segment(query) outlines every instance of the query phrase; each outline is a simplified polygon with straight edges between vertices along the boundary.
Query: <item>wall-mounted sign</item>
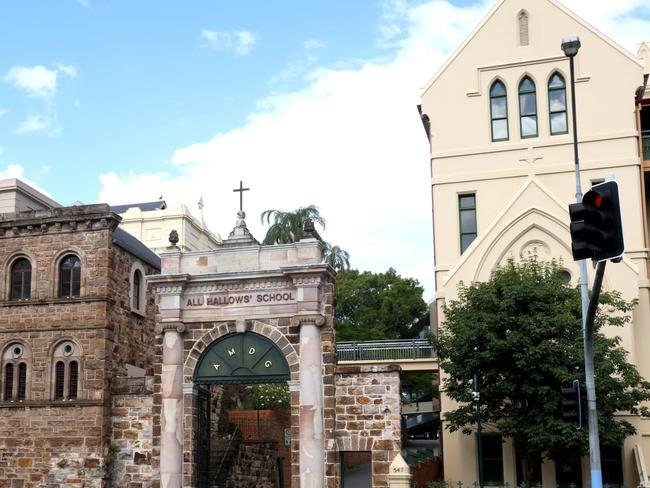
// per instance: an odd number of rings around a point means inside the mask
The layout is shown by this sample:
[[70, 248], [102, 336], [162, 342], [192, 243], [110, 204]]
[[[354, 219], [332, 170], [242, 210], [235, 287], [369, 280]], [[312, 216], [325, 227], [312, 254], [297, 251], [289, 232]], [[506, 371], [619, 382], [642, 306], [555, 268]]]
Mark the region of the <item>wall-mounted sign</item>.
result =
[[260, 305], [278, 303], [289, 303], [297, 301], [293, 292], [260, 292], [241, 294], [211, 294], [188, 296], [185, 300], [185, 307], [218, 307], [231, 306]]

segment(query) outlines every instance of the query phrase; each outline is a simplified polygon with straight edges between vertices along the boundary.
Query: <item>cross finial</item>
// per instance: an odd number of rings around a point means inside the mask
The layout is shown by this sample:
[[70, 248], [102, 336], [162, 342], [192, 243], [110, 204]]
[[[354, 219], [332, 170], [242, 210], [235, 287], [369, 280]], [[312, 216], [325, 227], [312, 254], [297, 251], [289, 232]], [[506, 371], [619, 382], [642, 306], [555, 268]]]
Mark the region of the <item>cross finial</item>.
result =
[[243, 187], [243, 183], [240, 179], [240, 185], [238, 189], [234, 189], [233, 192], [239, 192], [240, 194], [240, 211], [243, 211], [243, 193], [244, 191], [248, 191], [251, 189], [249, 188], [245, 188]]

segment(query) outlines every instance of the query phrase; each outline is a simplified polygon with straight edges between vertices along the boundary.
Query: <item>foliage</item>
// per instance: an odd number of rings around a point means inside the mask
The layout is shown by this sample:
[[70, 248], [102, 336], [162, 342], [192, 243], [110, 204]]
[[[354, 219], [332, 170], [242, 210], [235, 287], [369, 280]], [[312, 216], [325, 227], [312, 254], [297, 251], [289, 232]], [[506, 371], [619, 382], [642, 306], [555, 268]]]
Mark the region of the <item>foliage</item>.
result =
[[437, 374], [436, 376], [433, 372], [421, 372], [423, 371], [411, 372], [405, 371], [400, 374], [403, 393], [408, 393], [417, 399], [422, 398], [427, 398], [430, 400], [438, 395], [438, 389], [435, 383]]
[[335, 317], [337, 326], [337, 340], [372, 340], [406, 338], [410, 337], [411, 327], [424, 317], [428, 317], [427, 305], [422, 298], [423, 289], [415, 279], [402, 277], [392, 267], [385, 273], [360, 272], [354, 268], [337, 276]]
[[[482, 421], [496, 425], [504, 437], [511, 437], [525, 464], [524, 477], [528, 484], [531, 480], [533, 466], [545, 457], [559, 459], [568, 452], [586, 452], [588, 448], [588, 433], [586, 428], [579, 430], [561, 417], [561, 387], [569, 387], [575, 378], [584, 383], [584, 365], [580, 292], [562, 281], [561, 268], [557, 262], [544, 263], [531, 256], [518, 264], [511, 260], [495, 270], [489, 281], [459, 287], [459, 298], [445, 306], [445, 322], [435, 343], [446, 376], [443, 387], [447, 395], [458, 403], [458, 408], [446, 413], [446, 424], [450, 431], [461, 430], [468, 435], [476, 419], [475, 404], [472, 400], [472, 376], [477, 373], [479, 383]], [[621, 411], [648, 416], [649, 411], [639, 403], [650, 398], [650, 384], [641, 377], [635, 367], [626, 362], [627, 353], [621, 346], [620, 337], [605, 337], [600, 331], [605, 327], [626, 325], [634, 303], [627, 302], [616, 292], [602, 293], [595, 323], [595, 365], [600, 441], [603, 446], [620, 446], [625, 438], [635, 432], [634, 427], [621, 417], [615, 419], [614, 412]]]
[[260, 385], [255, 385], [251, 387], [251, 400], [255, 409], [266, 409], [289, 408], [290, 404], [290, 400], [288, 388], [286, 385], [278, 384], [264, 384]]
[[[270, 225], [263, 241], [264, 245], [293, 243], [302, 239], [305, 235], [303, 227], [305, 220], [310, 219], [324, 230], [325, 226], [325, 219], [321, 216], [317, 207], [313, 205], [305, 206], [292, 211], [276, 210], [266, 210], [260, 215], [261, 223]], [[323, 261], [331, 266], [337, 273], [349, 269], [350, 265], [349, 258], [349, 253], [338, 246], [324, 241], [319, 232], [315, 230], [312, 235], [325, 245]]]
[[[298, 241], [304, 237], [303, 225], [306, 219], [310, 219], [324, 230], [325, 228], [325, 220], [320, 214], [317, 207], [313, 205], [303, 207], [299, 207], [293, 211], [275, 210], [265, 210], [260, 217], [262, 224], [270, 225], [263, 241], [263, 245], [292, 243]], [[316, 230], [313, 235], [322, 242], [322, 239]]]

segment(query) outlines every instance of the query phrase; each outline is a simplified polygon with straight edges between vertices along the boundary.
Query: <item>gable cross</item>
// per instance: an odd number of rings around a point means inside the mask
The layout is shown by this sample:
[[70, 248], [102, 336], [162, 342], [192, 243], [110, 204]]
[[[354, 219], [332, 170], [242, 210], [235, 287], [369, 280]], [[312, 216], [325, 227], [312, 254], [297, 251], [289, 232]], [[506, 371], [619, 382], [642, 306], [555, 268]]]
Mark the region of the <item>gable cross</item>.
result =
[[244, 191], [248, 191], [251, 189], [249, 188], [245, 188], [243, 187], [243, 183], [240, 179], [240, 185], [238, 189], [234, 189], [233, 192], [239, 192], [240, 194], [240, 211], [243, 211], [243, 193]]

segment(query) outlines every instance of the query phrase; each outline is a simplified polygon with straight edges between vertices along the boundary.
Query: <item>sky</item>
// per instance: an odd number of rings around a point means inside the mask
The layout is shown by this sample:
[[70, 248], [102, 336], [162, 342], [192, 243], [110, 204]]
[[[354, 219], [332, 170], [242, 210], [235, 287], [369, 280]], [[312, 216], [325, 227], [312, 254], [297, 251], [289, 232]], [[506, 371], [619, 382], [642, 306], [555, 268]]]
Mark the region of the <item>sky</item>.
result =
[[[119, 204], [157, 200], [185, 203], [193, 214], [199, 216], [198, 201], [204, 199], [204, 217], [209, 228], [225, 238], [235, 225], [240, 179], [251, 190], [243, 196], [248, 227], [260, 241], [266, 232], [258, 217], [266, 209], [292, 209], [313, 203], [327, 220], [324, 239], [349, 251], [353, 268], [382, 272], [393, 266], [402, 276], [416, 278], [425, 288], [425, 299], [434, 297], [429, 146], [417, 112], [420, 90], [493, 5], [494, 1], [447, 0], [323, 0], [233, 1], [110, 0], [2, 1], [0, 5], [0, 177], [20, 177], [62, 204], [105, 202]], [[638, 40], [650, 40], [650, 3], [646, 0], [567, 0], [563, 3], [632, 53]]]

